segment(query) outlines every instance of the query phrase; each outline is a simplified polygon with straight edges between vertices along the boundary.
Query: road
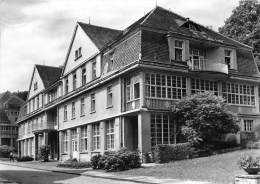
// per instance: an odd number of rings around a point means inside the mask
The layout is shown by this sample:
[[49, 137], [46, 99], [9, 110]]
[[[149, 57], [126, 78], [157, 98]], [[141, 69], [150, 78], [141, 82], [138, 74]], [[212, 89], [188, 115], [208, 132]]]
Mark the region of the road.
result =
[[[22, 167], [12, 166], [0, 164], [0, 184], [6, 183], [31, 184], [133, 184], [136, 182], [129, 182], [119, 181], [107, 179], [88, 177], [86, 176], [81, 176], [69, 174], [53, 172], [27, 168]], [[7, 180], [9, 181], [4, 181]]]

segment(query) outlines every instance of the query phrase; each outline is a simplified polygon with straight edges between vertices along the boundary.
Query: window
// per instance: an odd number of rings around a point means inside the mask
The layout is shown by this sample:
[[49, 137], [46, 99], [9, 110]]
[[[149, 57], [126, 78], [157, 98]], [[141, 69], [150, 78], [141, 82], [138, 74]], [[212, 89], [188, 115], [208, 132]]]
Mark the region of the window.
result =
[[67, 121], [67, 105], [64, 105], [64, 121]]
[[114, 120], [109, 120], [108, 122], [107, 120], [106, 127], [106, 148], [107, 150], [111, 150], [114, 149], [114, 123], [115, 125]]
[[255, 97], [254, 86], [245, 84], [233, 83], [228, 82], [226, 83], [222, 83], [222, 90], [223, 96], [226, 100], [227, 103], [232, 104], [246, 105], [251, 106], [255, 106]]
[[186, 77], [170, 75], [150, 73], [146, 73], [145, 77], [146, 95], [147, 98], [151, 98], [168, 99], [180, 99], [185, 96], [186, 96]]
[[85, 98], [81, 98], [80, 103], [81, 101], [80, 110], [80, 114], [81, 116], [85, 115]]
[[81, 151], [87, 151], [88, 149], [88, 145], [87, 140], [88, 142], [87, 130], [87, 126], [85, 126], [81, 128]]
[[82, 85], [85, 85], [86, 83], [86, 67], [83, 67], [82, 70]]
[[77, 130], [76, 129], [72, 129], [71, 131], [71, 135], [72, 147], [72, 151], [77, 151], [77, 143], [78, 145], [77, 138]]
[[126, 79], [126, 96], [127, 102], [141, 98], [140, 97], [140, 87], [139, 80], [131, 80], [131, 78], [129, 77], [127, 78]]
[[77, 77], [76, 73], [77, 72], [73, 73], [73, 89], [74, 91], [77, 87]]
[[231, 67], [231, 50], [227, 50], [223, 51], [225, 52], [225, 62], [228, 66], [228, 69], [232, 68]]
[[34, 85], [34, 91], [37, 90], [38, 86], [37, 87], [37, 82], [35, 82]]
[[94, 93], [92, 94], [91, 95], [91, 112], [95, 112], [95, 93]]
[[108, 86], [110, 87], [107, 87], [107, 107], [111, 107], [112, 105], [112, 100], [113, 96], [112, 91], [112, 86]]
[[183, 58], [183, 41], [177, 40], [175, 40], [175, 60], [178, 61], [182, 61], [183, 60], [182, 56]]
[[93, 150], [99, 150], [100, 148], [100, 132], [99, 127], [100, 129], [99, 125], [100, 127], [99, 123], [95, 123], [97, 124], [93, 124]]
[[33, 112], [35, 109], [35, 99], [33, 97], [32, 101], [33, 107]]
[[245, 119], [244, 120], [244, 131], [249, 131], [249, 132], [253, 131], [253, 120]]
[[79, 59], [82, 55], [81, 51], [81, 47], [80, 47], [76, 50], [75, 51], [75, 60]]
[[96, 77], [96, 61], [92, 62], [92, 79], [93, 81]]
[[39, 108], [39, 96], [37, 96], [36, 99], [36, 106], [38, 110]]
[[68, 135], [67, 131], [64, 131], [63, 134], [63, 153], [67, 153], [68, 151]]
[[72, 102], [72, 106], [71, 111], [72, 114], [71, 119], [74, 119], [75, 117], [75, 102]]
[[69, 90], [69, 82], [67, 77], [65, 80], [65, 94], [67, 94]]
[[151, 142], [152, 146], [154, 146], [158, 144], [172, 144], [174, 141], [174, 127], [173, 122], [170, 122], [169, 120], [169, 116], [165, 114], [152, 114], [151, 117]]
[[197, 93], [201, 93], [207, 91], [214, 93], [214, 95], [218, 95], [218, 82], [216, 81], [205, 80], [195, 79], [192, 78], [191, 81], [191, 92], [192, 94]]

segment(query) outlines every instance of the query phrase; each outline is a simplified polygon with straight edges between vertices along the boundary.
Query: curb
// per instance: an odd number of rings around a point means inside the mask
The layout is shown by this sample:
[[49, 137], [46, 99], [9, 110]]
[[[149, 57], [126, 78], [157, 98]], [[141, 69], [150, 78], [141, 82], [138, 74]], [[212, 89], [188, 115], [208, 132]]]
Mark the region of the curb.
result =
[[145, 181], [141, 181], [132, 179], [124, 178], [113, 177], [105, 176], [100, 176], [88, 174], [77, 173], [66, 171], [58, 170], [46, 169], [38, 168], [31, 166], [24, 166], [13, 164], [6, 163], [0, 162], [0, 164], [12, 166], [16, 166], [18, 167], [34, 169], [46, 171], [54, 172], [58, 173], [69, 174], [81, 176], [85, 176], [94, 178], [98, 178], [114, 180], [119, 181], [125, 181], [138, 183], [153, 184], [158, 184], [162, 182], [154, 182], [148, 181], [150, 182]]

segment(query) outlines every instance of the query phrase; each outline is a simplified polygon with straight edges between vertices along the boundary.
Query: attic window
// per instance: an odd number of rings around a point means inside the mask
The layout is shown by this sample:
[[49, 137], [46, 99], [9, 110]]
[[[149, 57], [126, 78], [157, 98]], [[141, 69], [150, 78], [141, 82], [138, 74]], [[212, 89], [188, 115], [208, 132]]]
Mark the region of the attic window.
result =
[[187, 28], [190, 30], [195, 31], [201, 31], [197, 25], [189, 20], [185, 22], [185, 23], [181, 26]]
[[81, 47], [80, 47], [76, 50], [75, 51], [75, 60], [79, 59], [82, 55], [81, 51]]
[[34, 91], [37, 90], [38, 86], [37, 87], [37, 82], [35, 82], [34, 85]]

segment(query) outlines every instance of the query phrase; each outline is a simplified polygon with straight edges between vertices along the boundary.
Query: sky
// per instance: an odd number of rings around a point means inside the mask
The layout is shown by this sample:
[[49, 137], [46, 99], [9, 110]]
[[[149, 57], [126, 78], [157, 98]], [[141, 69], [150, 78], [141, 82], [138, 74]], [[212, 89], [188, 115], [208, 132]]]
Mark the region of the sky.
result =
[[231, 15], [233, 9], [239, 4], [239, 0], [143, 0], [50, 0], [0, 0], [0, 92], [8, 91], [21, 91], [28, 90], [31, 76], [35, 64], [41, 64], [55, 66], [59, 66], [64, 64], [66, 54], [72, 37], [73, 31], [77, 21], [80, 21], [93, 24], [116, 29], [123, 29], [125, 28], [151, 10], [157, 5], [170, 10], [201, 24], [207, 26], [212, 26], [213, 30], [218, 30], [218, 27], [224, 25], [224, 21]]

